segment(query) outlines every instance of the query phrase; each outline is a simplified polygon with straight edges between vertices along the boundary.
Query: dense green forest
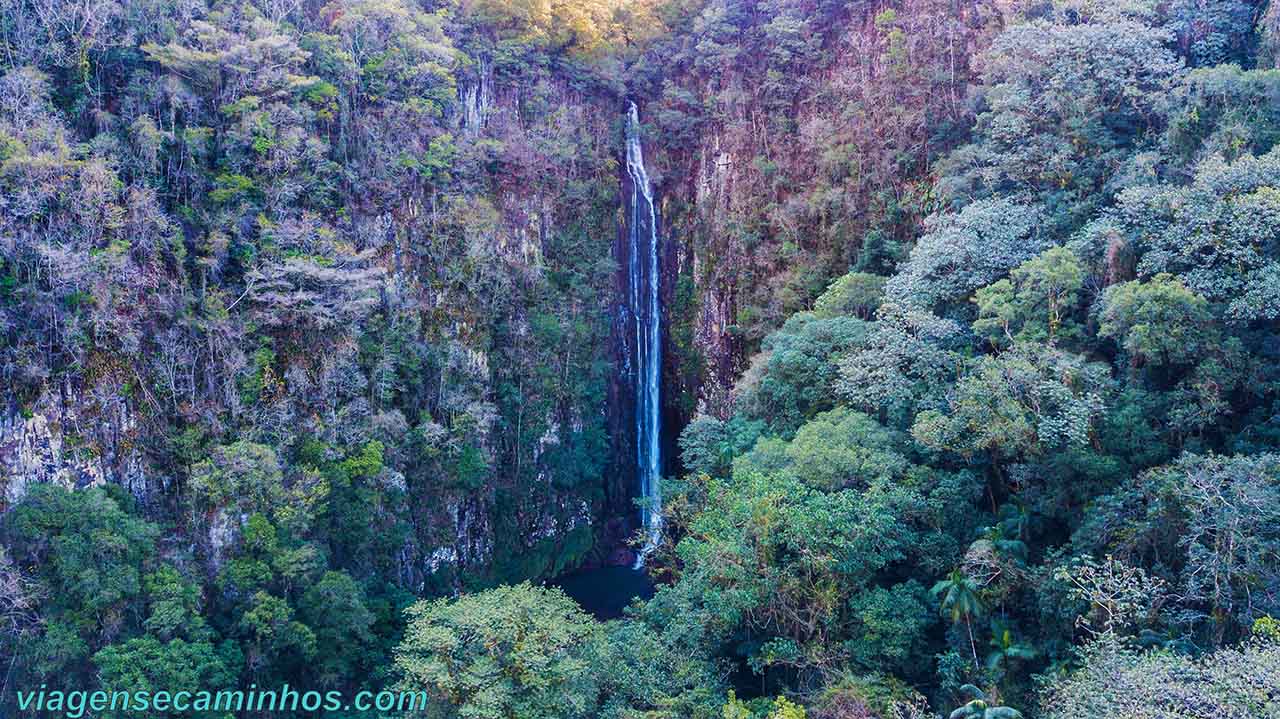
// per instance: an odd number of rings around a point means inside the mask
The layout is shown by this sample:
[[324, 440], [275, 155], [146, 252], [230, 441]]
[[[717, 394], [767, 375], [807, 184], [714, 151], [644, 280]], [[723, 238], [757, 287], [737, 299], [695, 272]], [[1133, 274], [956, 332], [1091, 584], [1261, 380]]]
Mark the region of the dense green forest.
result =
[[[19, 691], [217, 691], [258, 687], [425, 692], [423, 711], [154, 711], [145, 716], [521, 719], [996, 719], [1280, 717], [1280, 4], [1241, 0], [0, 0], [0, 716], [67, 716], [18, 710]], [[662, 235], [663, 542], [645, 563], [656, 590], [617, 619], [597, 619], [548, 581], [577, 569], [630, 564], [638, 530], [619, 249], [625, 223], [626, 109], [635, 102]]]

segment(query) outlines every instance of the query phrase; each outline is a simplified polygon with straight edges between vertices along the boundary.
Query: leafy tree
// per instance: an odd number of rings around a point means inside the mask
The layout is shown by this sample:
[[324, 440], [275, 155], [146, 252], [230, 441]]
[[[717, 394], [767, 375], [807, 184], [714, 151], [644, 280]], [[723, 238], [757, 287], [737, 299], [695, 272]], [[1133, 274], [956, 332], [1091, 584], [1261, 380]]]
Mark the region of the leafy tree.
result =
[[1248, 3], [1237, 0], [1216, 0], [1212, 2], [1193, 2], [1189, 0], [1181, 0], [1174, 3], [1168, 11], [1169, 25], [1176, 34], [1180, 51], [1196, 66], [1213, 65], [1228, 63], [1243, 64], [1249, 57], [1249, 47], [1252, 43], [1254, 9]]
[[279, 671], [313, 659], [316, 652], [316, 635], [308, 626], [294, 619], [294, 610], [286, 600], [260, 590], [251, 597], [246, 610], [241, 616], [235, 630], [237, 635], [244, 639], [246, 669], [253, 675], [258, 676], [270, 671]]
[[609, 719], [622, 719], [644, 713], [658, 717], [690, 717], [696, 719], [714, 719], [719, 717], [724, 694], [722, 676], [705, 651], [686, 652], [681, 650], [664, 630], [638, 618], [606, 623], [592, 643], [589, 671], [600, 684], [599, 706], [592, 715]]
[[404, 639], [396, 651], [395, 663], [406, 689], [424, 691], [445, 716], [484, 717], [591, 717], [598, 687], [591, 672], [589, 648], [600, 627], [559, 590], [523, 585], [501, 587], [455, 600], [421, 602], [408, 609], [409, 622]]
[[877, 587], [851, 598], [851, 613], [856, 624], [850, 632], [851, 638], [848, 642], [851, 658], [860, 665], [874, 671], [889, 672], [899, 676], [913, 673], [913, 662], [925, 653], [928, 629], [936, 621], [924, 587], [914, 579], [888, 588]]
[[1112, 526], [1104, 530], [1097, 526], [1101, 516], [1081, 528], [1077, 539], [1082, 545], [1099, 544], [1130, 564], [1154, 564], [1147, 557], [1157, 551], [1167, 558], [1161, 579], [1176, 588], [1178, 616], [1192, 628], [1207, 632], [1215, 643], [1241, 634], [1256, 618], [1275, 611], [1267, 591], [1260, 589], [1274, 581], [1274, 569], [1267, 558], [1277, 542], [1273, 529], [1276, 458], [1269, 454], [1233, 457], [1186, 454], [1170, 465], [1142, 473], [1136, 483], [1111, 497]]
[[317, 478], [303, 476], [303, 480], [286, 487], [279, 459], [270, 447], [246, 441], [240, 441], [230, 445], [214, 448], [207, 459], [192, 468], [191, 491], [197, 505], [211, 510], [243, 515], [258, 514], [272, 518], [291, 530], [301, 531], [309, 526], [319, 505], [328, 494], [328, 486]]
[[940, 395], [954, 375], [957, 356], [954, 349], [961, 331], [957, 324], [928, 313], [889, 304], [880, 309], [877, 322], [870, 328], [865, 346], [854, 349], [838, 361], [840, 374], [836, 382], [837, 393], [854, 407], [869, 412], [876, 412], [896, 425], [909, 424], [918, 407], [934, 406], [941, 401]]
[[927, 221], [925, 234], [920, 238], [908, 259], [886, 285], [886, 297], [889, 302], [923, 310], [953, 310], [962, 306], [976, 290], [997, 280], [1014, 268], [1035, 257], [1050, 246], [1050, 239], [1042, 229], [1044, 214], [1039, 207], [1004, 198], [975, 202], [954, 213], [936, 215]]
[[681, 461], [686, 471], [691, 474], [706, 473], [720, 478], [729, 472], [733, 458], [749, 449], [763, 430], [763, 422], [744, 419], [741, 415], [736, 415], [725, 422], [706, 415], [697, 416], [682, 430], [678, 441], [681, 451]]
[[1083, 284], [1083, 272], [1073, 253], [1065, 248], [1053, 248], [1012, 270], [1010, 280], [1001, 280], [977, 291], [974, 300], [978, 307], [978, 318], [973, 324], [974, 332], [1001, 346], [1020, 341], [1035, 341], [1053, 344], [1061, 337], [1069, 339], [1079, 331], [1071, 316], [1078, 302], [1078, 293]]
[[966, 685], [969, 694], [975, 698], [950, 713], [950, 719], [1020, 719], [1023, 715], [1015, 709], [998, 705], [988, 697], [986, 693], [971, 685]]
[[1280, 118], [1274, 104], [1268, 100], [1280, 81], [1280, 74], [1273, 70], [1245, 70], [1235, 64], [1199, 68], [1189, 73], [1182, 84], [1174, 89], [1178, 100], [1171, 115], [1164, 142], [1174, 156], [1190, 165], [1207, 156], [1216, 155], [1230, 163], [1245, 154], [1263, 156], [1280, 140]]
[[863, 272], [851, 272], [834, 281], [814, 303], [813, 313], [820, 318], [826, 318], [838, 316], [851, 316], [866, 320], [871, 319], [883, 300], [886, 278]]
[[759, 717], [766, 719], [804, 719], [807, 715], [805, 708], [792, 702], [784, 697], [777, 697], [771, 700], [763, 699], [758, 699], [747, 702], [738, 699], [731, 689], [727, 701], [722, 710], [722, 716], [726, 719], [755, 719]]
[[345, 680], [368, 676], [371, 672], [374, 656], [372, 652], [374, 616], [367, 606], [364, 592], [352, 578], [344, 573], [329, 571], [307, 590], [299, 605], [299, 615], [315, 636], [314, 680], [321, 686], [333, 686]]
[[762, 350], [766, 353], [763, 375], [740, 397], [739, 404], [750, 414], [764, 420], [778, 433], [786, 434], [817, 413], [830, 409], [835, 401], [833, 389], [838, 369], [831, 359], [863, 344], [865, 336], [865, 322], [849, 317], [818, 319], [814, 315], [798, 314], [789, 319], [782, 329], [765, 339]]
[[154, 554], [158, 528], [125, 512], [117, 501], [101, 488], [69, 490], [55, 484], [40, 484], [30, 487], [27, 496], [4, 519], [5, 537], [16, 559], [36, 569], [35, 578], [42, 586], [45, 597], [41, 612], [94, 647], [102, 646], [128, 629], [133, 603], [142, 596], [145, 567]]
[[1264, 715], [1275, 705], [1265, 689], [1277, 680], [1277, 649], [1274, 643], [1264, 641], [1233, 648], [1223, 648], [1196, 659], [1164, 650], [1140, 651], [1115, 641], [1099, 641], [1088, 646], [1083, 653], [1081, 668], [1047, 686], [1040, 703], [1049, 718], [1080, 716], [1081, 711], [1150, 719], [1190, 710], [1193, 716]]
[[185, 577], [173, 566], [165, 565], [143, 578], [151, 612], [143, 624], [148, 633], [163, 641], [179, 638], [192, 642], [210, 639], [212, 633], [202, 613], [202, 592], [199, 584]]
[[705, 506], [698, 512], [675, 550], [683, 568], [678, 584], [654, 601], [665, 611], [683, 614], [681, 621], [703, 647], [722, 647], [736, 636], [746, 650], [744, 658], [760, 672], [769, 667], [793, 667], [801, 671], [831, 670], [844, 652], [836, 640], [846, 632], [850, 618], [841, 598], [864, 590], [889, 564], [906, 558], [917, 532], [911, 524], [918, 510], [919, 496], [910, 489], [879, 480], [864, 490], [845, 487], [831, 492], [818, 489], [791, 472], [766, 469], [761, 463], [769, 462], [759, 447], [736, 465], [732, 479], [726, 483], [711, 481]]
[[1083, 357], [1042, 345], [1020, 344], [999, 355], [980, 357], [955, 385], [948, 414], [929, 409], [917, 415], [912, 431], [917, 440], [929, 447], [954, 451], [967, 455], [985, 451], [996, 458], [1038, 454], [1050, 448], [1087, 446], [1105, 406], [1110, 380], [1106, 366], [1088, 362]]
[[[189, 643], [181, 639], [163, 642], [149, 635], [106, 647], [95, 654], [93, 660], [98, 670], [101, 684], [108, 692], [147, 692], [150, 696], [161, 690], [175, 695], [179, 692], [187, 692], [192, 706], [196, 692], [216, 692], [234, 687], [239, 662], [238, 651], [233, 645], [225, 644], [216, 648], [208, 642]], [[185, 712], [177, 711], [166, 714], [173, 716], [209, 716], [194, 709]], [[107, 717], [127, 716], [128, 712], [106, 712]], [[232, 714], [211, 715], [224, 719]]]
[[1225, 304], [1228, 315], [1239, 322], [1275, 318], [1275, 309], [1268, 283], [1274, 272], [1270, 239], [1276, 236], [1280, 218], [1275, 189], [1280, 180], [1280, 152], [1273, 150], [1262, 156], [1243, 155], [1229, 163], [1219, 157], [1209, 157], [1197, 167], [1194, 181], [1187, 187], [1167, 186], [1133, 188], [1121, 196], [1120, 217], [1133, 237], [1133, 245], [1139, 256], [1137, 267], [1140, 276], [1152, 278], [1162, 273], [1175, 274], [1191, 290], [1209, 300]]
[[1004, 670], [1011, 662], [1034, 659], [1038, 653], [1033, 646], [1018, 640], [1011, 628], [1003, 623], [993, 622], [993, 634], [988, 643], [989, 650], [986, 659], [986, 665], [989, 670]]
[[1168, 37], [1150, 3], [1127, 3], [1113, 6], [1100, 3], [1064, 3], [1051, 10], [1051, 17], [1019, 24], [1000, 34], [978, 60], [985, 106], [977, 119], [973, 142], [949, 157], [945, 190], [955, 198], [975, 194], [980, 197], [1033, 191], [1045, 206], [1044, 217], [1051, 226], [1076, 227], [1106, 199], [1112, 176], [1163, 122], [1167, 97], [1179, 75], [1180, 62], [1166, 45]]
[[841, 408], [819, 415], [801, 427], [782, 451], [787, 460], [786, 470], [802, 482], [827, 490], [835, 490], [846, 487], [865, 488], [902, 479], [910, 465], [899, 449], [905, 443], [901, 434], [885, 428], [867, 416]]

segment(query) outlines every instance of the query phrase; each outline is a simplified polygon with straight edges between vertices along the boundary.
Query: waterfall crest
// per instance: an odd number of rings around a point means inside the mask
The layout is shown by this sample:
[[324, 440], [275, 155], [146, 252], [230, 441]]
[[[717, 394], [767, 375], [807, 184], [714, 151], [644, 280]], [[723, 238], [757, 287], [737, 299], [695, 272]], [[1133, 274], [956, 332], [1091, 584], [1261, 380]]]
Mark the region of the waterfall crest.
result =
[[646, 540], [636, 560], [636, 568], [640, 568], [661, 540], [662, 528], [660, 481], [661, 475], [661, 418], [660, 413], [661, 349], [661, 312], [659, 296], [658, 226], [651, 185], [644, 164], [640, 138], [640, 126], [636, 104], [629, 103], [626, 142], [626, 168], [631, 181], [631, 192], [628, 201], [628, 305], [635, 328], [635, 338], [632, 349], [632, 367], [636, 400], [635, 421], [639, 494], [642, 499], [641, 516]]

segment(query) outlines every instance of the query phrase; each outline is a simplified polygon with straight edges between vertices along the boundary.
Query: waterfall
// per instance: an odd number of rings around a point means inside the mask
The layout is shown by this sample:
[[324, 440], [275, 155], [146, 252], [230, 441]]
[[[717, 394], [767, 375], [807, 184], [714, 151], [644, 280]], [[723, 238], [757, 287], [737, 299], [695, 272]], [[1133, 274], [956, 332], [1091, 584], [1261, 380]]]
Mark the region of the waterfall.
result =
[[644, 164], [640, 139], [640, 128], [637, 106], [631, 102], [628, 112], [626, 140], [626, 168], [631, 181], [631, 191], [628, 203], [628, 305], [635, 328], [635, 340], [631, 349], [635, 394], [635, 421], [639, 494], [642, 499], [641, 516], [646, 541], [636, 560], [636, 569], [641, 568], [646, 558], [660, 543], [662, 528], [660, 483], [661, 474], [660, 393], [661, 365], [659, 280], [657, 211], [654, 205], [652, 190]]

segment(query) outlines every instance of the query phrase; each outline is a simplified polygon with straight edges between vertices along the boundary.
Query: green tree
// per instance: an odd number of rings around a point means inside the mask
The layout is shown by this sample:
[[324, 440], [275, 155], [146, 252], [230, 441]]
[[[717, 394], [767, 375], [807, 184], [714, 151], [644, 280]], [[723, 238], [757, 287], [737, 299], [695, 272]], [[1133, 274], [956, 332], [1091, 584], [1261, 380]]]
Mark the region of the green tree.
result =
[[320, 686], [353, 686], [362, 683], [374, 668], [373, 641], [374, 614], [368, 609], [364, 590], [348, 575], [341, 572], [328, 571], [314, 584], [307, 589], [299, 604], [299, 617], [315, 635], [316, 649], [311, 675]]
[[1106, 365], [1087, 361], [1084, 357], [1041, 344], [1019, 344], [996, 356], [983, 356], [974, 361], [955, 385], [949, 398], [949, 411], [926, 410], [917, 415], [911, 434], [925, 446], [953, 451], [968, 456], [984, 451], [996, 459], [1041, 454], [1052, 448], [1085, 448], [1094, 434], [1111, 390], [1110, 372]]
[[[238, 650], [230, 643], [218, 648], [207, 642], [189, 643], [179, 638], [163, 642], [149, 635], [106, 647], [93, 656], [102, 687], [109, 692], [146, 692], [152, 696], [159, 691], [169, 692], [170, 696], [186, 691], [192, 703], [197, 692], [216, 692], [234, 687], [239, 667]], [[213, 716], [219, 719], [231, 719], [231, 712], [211, 714], [193, 710], [166, 712], [165, 716]], [[130, 712], [107, 712], [106, 717], [126, 717]]]
[[764, 371], [754, 382], [746, 382], [738, 402], [747, 415], [763, 419], [775, 432], [785, 435], [816, 414], [831, 409], [836, 400], [834, 388], [839, 369], [832, 359], [862, 345], [866, 334], [866, 322], [848, 317], [821, 319], [808, 313], [800, 313], [791, 317], [781, 329], [766, 338], [762, 346]]
[[871, 319], [883, 300], [885, 283], [887, 278], [863, 272], [850, 272], [831, 283], [825, 292], [814, 301], [813, 313], [820, 318], [827, 318], [839, 316], [850, 316], [865, 320]]
[[1014, 709], [998, 705], [981, 690], [971, 685], [965, 685], [964, 690], [973, 697], [970, 701], [950, 713], [949, 719], [1022, 719], [1022, 714]]
[[142, 597], [145, 566], [152, 559], [159, 528], [126, 512], [102, 487], [71, 491], [55, 484], [39, 484], [31, 486], [23, 500], [4, 517], [4, 532], [15, 560], [33, 568], [47, 598], [41, 612], [51, 624], [46, 633], [51, 639], [58, 632], [53, 625], [70, 628], [94, 649], [102, 646], [130, 628], [135, 603]]
[[1081, 652], [1081, 668], [1047, 684], [1039, 702], [1049, 719], [1065, 719], [1091, 713], [1098, 715], [1121, 715], [1138, 719], [1153, 719], [1184, 713], [1189, 705], [1204, 716], [1265, 716], [1274, 709], [1274, 699], [1267, 696], [1267, 689], [1280, 679], [1280, 647], [1273, 641], [1263, 640], [1235, 647], [1225, 648], [1196, 657], [1164, 650], [1142, 651], [1118, 641], [1101, 641], [1090, 644]]
[[322, 478], [306, 474], [286, 487], [280, 460], [272, 447], [242, 440], [229, 445], [213, 448], [209, 458], [192, 467], [190, 490], [194, 504], [207, 511], [227, 513], [235, 520], [240, 516], [261, 515], [290, 530], [300, 534], [310, 527], [316, 513], [324, 504], [330, 489]]
[[1053, 344], [1065, 335], [1069, 338], [1079, 330], [1071, 322], [1071, 316], [1078, 302], [1078, 293], [1083, 284], [1084, 273], [1074, 254], [1068, 249], [1059, 247], [1048, 250], [1011, 271], [1009, 279], [999, 281], [977, 291], [974, 300], [978, 308], [978, 318], [973, 324], [974, 332], [1001, 346], [1020, 341], [1035, 341]]
[[976, 581], [957, 568], [944, 579], [937, 581], [930, 590], [930, 594], [939, 599], [941, 612], [950, 619], [953, 624], [964, 622], [968, 634], [975, 670], [978, 669], [978, 657], [971, 622], [986, 611], [980, 595], [980, 588]]
[[409, 608], [405, 637], [395, 652], [395, 664], [402, 677], [402, 687], [415, 691], [424, 690], [445, 716], [505, 719], [533, 719], [550, 716], [569, 718], [593, 716], [599, 684], [591, 671], [589, 649], [601, 628], [561, 591], [524, 584], [500, 587], [457, 599], [420, 602]]
[[1147, 282], [1133, 281], [1109, 288], [1103, 298], [1100, 314], [1099, 336], [1116, 339], [1135, 363], [1147, 362], [1157, 365], [1186, 363], [1199, 358], [1214, 341], [1211, 312], [1207, 301], [1186, 287], [1179, 279], [1167, 274], [1159, 274]]

